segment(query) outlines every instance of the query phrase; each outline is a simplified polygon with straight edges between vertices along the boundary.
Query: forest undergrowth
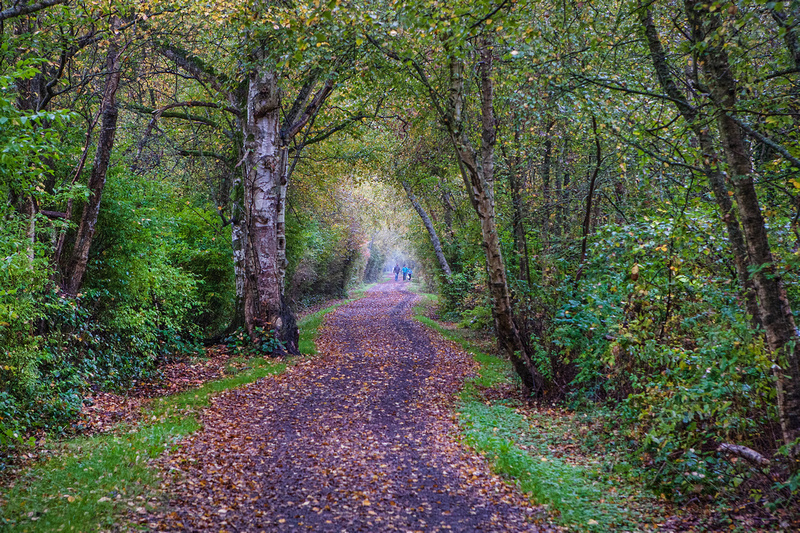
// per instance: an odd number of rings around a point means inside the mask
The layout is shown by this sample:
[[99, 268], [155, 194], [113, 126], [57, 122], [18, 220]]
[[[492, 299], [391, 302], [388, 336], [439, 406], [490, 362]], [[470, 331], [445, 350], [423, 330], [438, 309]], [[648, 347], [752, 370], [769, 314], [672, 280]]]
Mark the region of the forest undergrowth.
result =
[[[613, 407], [600, 404], [569, 409], [561, 402], [527, 400], [521, 395], [518, 377], [513, 373], [507, 360], [497, 354], [496, 339], [485, 330], [469, 328], [465, 324], [442, 320], [438, 295], [423, 293], [424, 301], [415, 308], [415, 318], [449, 339], [458, 343], [481, 364], [479, 375], [468, 381], [460, 395], [459, 416], [465, 443], [488, 458], [496, 471], [514, 481], [520, 489], [537, 503], [546, 504], [558, 521], [572, 531], [794, 531], [800, 524], [797, 505], [771, 509], [731, 495], [691, 499], [680, 504], [645, 481], [652, 475], [646, 469], [639, 444], [627, 436]], [[762, 488], [769, 490], [769, 482]]]
[[[160, 481], [149, 461], [176, 445], [178, 441], [201, 428], [198, 418], [200, 412], [216, 394], [284, 371], [295, 359], [283, 361], [271, 359], [241, 349], [233, 338], [227, 346], [209, 348], [206, 357], [195, 358], [179, 365], [169, 376], [142, 385], [151, 387], [150, 401], [114, 395], [101, 396], [102, 400], [83, 420], [83, 430], [87, 435], [69, 439], [41, 440], [35, 446], [21, 450], [15, 468], [5, 471], [0, 484], [0, 530], [32, 532], [118, 530], [131, 514], [141, 514], [159, 507], [155, 488]], [[363, 295], [366, 287], [353, 290], [350, 299], [320, 304], [302, 314], [299, 323], [302, 332], [301, 345], [308, 356], [316, 353], [315, 340], [324, 315], [341, 305]], [[213, 371], [198, 375], [195, 369], [217, 361], [223, 361], [212, 365]], [[187, 389], [177, 393], [173, 390], [181, 384]]]

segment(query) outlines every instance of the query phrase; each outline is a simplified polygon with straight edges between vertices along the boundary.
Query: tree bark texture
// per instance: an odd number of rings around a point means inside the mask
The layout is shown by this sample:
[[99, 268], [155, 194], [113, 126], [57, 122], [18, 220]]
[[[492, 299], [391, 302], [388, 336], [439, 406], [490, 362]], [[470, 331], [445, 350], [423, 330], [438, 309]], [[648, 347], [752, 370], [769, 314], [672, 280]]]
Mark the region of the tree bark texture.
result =
[[550, 219], [551, 209], [551, 170], [552, 144], [551, 133], [554, 123], [551, 122], [547, 128], [544, 144], [544, 150], [541, 170], [542, 178], [543, 211], [542, 222], [542, 245], [545, 250], [549, 249], [550, 231], [551, 223]]
[[641, 20], [653, 63], [660, 86], [670, 99], [697, 139], [703, 154], [703, 168], [719, 209], [721, 218], [726, 228], [729, 244], [734, 257], [734, 261], [737, 277], [745, 302], [747, 311], [757, 325], [761, 324], [760, 314], [754, 285], [749, 276], [747, 250], [740, 225], [725, 183], [725, 177], [719, 166], [719, 159], [715, 147], [715, 142], [708, 126], [700, 120], [699, 111], [689, 103], [685, 96], [679, 89], [671, 74], [661, 40], [649, 9], [644, 7], [640, 14]]
[[[796, 345], [798, 339], [794, 321], [781, 279], [776, 270], [755, 186], [750, 148], [745, 137], [745, 133], [729, 114], [736, 104], [736, 81], [723, 45], [715, 41], [721, 25], [718, 15], [708, 11], [708, 6], [697, 0], [685, 0], [685, 7], [695, 43], [708, 43], [700, 57], [714, 104], [718, 108], [717, 123], [735, 193], [737, 206], [742, 223], [755, 286], [768, 345], [776, 358], [779, 411], [784, 442], [790, 444], [800, 437], [800, 367]], [[792, 453], [797, 461], [796, 445]], [[796, 461], [792, 470], [798, 470]]]
[[445, 275], [446, 279], [450, 277], [452, 273], [441, 246], [441, 244], [432, 222], [414, 194], [410, 186], [406, 180], [402, 180], [402, 185], [410, 202], [421, 218], [425, 227], [428, 232], [434, 251], [441, 268]]
[[283, 272], [285, 268], [280, 259], [279, 229], [280, 217], [285, 190], [285, 170], [286, 158], [281, 154], [280, 125], [280, 93], [277, 75], [274, 71], [255, 69], [250, 76], [247, 100], [247, 119], [244, 129], [245, 156], [244, 160], [245, 172], [244, 182], [245, 260], [244, 310], [246, 327], [251, 338], [260, 337], [255, 328], [263, 328], [265, 334], [273, 330], [276, 338], [283, 343], [285, 350], [290, 353], [298, 353], [298, 330], [292, 314], [283, 299]]
[[233, 198], [231, 212], [231, 241], [233, 253], [233, 259], [235, 290], [235, 301], [233, 315], [227, 330], [229, 334], [245, 325], [245, 304], [246, 268], [246, 245], [247, 241], [246, 228], [246, 222], [243, 208], [244, 196], [242, 177], [238, 177], [233, 184]]
[[445, 183], [443, 178], [440, 175], [439, 182], [441, 189], [441, 196], [444, 213], [443, 219], [449, 237], [451, 242], [455, 241], [455, 235], [453, 227], [455, 209], [453, 206], [453, 201], [452, 196]]
[[490, 43], [483, 42], [480, 49], [481, 141], [480, 155], [473, 147], [468, 133], [464, 128], [464, 61], [452, 55], [449, 61], [450, 83], [447, 113], [443, 118], [456, 153], [458, 163], [474, 209], [480, 221], [483, 247], [486, 255], [490, 294], [492, 299], [496, 330], [500, 347], [507, 353], [516, 372], [521, 377], [526, 395], [541, 392], [542, 380], [531, 359], [514, 320], [499, 236], [496, 224], [493, 192], [495, 131], [496, 125], [493, 111], [492, 48]]
[[84, 208], [78, 228], [73, 249], [65, 273], [62, 285], [65, 293], [74, 296], [78, 294], [84, 278], [93, 237], [95, 233], [102, 195], [113, 149], [117, 127], [118, 111], [116, 104], [116, 95], [121, 77], [120, 64], [121, 51], [117, 44], [112, 42], [107, 53], [106, 64], [107, 73], [101, 105], [101, 127], [99, 132], [95, 157], [88, 185], [90, 196]]

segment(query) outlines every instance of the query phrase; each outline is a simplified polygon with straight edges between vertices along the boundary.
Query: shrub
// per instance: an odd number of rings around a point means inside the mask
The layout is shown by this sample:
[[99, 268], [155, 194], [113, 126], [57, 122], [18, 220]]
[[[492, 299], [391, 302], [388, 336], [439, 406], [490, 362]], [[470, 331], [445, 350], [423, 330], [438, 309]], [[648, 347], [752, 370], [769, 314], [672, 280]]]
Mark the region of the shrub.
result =
[[[771, 363], [759, 332], [754, 330], [743, 310], [720, 227], [701, 205], [687, 210], [684, 219], [654, 218], [625, 226], [600, 228], [579, 281], [567, 278], [558, 284], [557, 310], [551, 329], [533, 335], [538, 344], [534, 359], [545, 377], [553, 379], [556, 368], [570, 367], [569, 398], [575, 407], [590, 402], [609, 401], [616, 405], [625, 431], [647, 471], [647, 479], [665, 493], [680, 499], [699, 493], [716, 493], [726, 487], [734, 487], [737, 474], [715, 450], [720, 442], [731, 442], [769, 450], [772, 437], [758, 438], [774, 429], [776, 417]], [[525, 298], [535, 300], [540, 292], [547, 299], [548, 291], [534, 284]]]

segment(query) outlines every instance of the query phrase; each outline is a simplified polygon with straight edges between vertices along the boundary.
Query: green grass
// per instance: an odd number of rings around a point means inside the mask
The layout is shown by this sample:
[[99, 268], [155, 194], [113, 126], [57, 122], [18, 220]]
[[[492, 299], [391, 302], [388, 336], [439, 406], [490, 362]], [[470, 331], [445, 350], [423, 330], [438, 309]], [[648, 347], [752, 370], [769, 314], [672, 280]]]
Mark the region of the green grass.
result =
[[[266, 376], [283, 372], [288, 364], [269, 361], [259, 357], [247, 360], [242, 371], [232, 376], [205, 384], [199, 388], [155, 400], [147, 406], [140, 426], [119, 429], [115, 434], [73, 439], [57, 446], [52, 459], [29, 468], [2, 496], [4, 504], [0, 514], [0, 530], [27, 532], [92, 531], [119, 525], [131, 509], [148, 508], [147, 497], [158, 484], [156, 472], [147, 465], [148, 459], [156, 457], [174, 445], [182, 438], [200, 428], [197, 417], [199, 410], [208, 405], [212, 396], [222, 391], [250, 383]], [[339, 306], [364, 296], [369, 285], [354, 290], [350, 299], [335, 304], [306, 317], [299, 322], [301, 353], [317, 354], [315, 341], [324, 316]]]
[[[494, 471], [515, 481], [521, 490], [535, 502], [548, 506], [555, 521], [573, 531], [635, 531], [652, 519], [642, 515], [633, 503], [641, 497], [637, 491], [604, 474], [603, 465], [572, 464], [554, 455], [559, 443], [566, 440], [565, 434], [578, 431], [577, 427], [565, 421], [530, 420], [509, 400], [485, 401], [480, 394], [480, 390], [516, 380], [508, 361], [480, 352], [465, 336], [465, 332], [448, 330], [436, 322], [424, 316], [425, 307], [436, 301], [430, 295], [423, 295], [423, 301], [414, 308], [415, 319], [435, 330], [445, 338], [456, 342], [480, 364], [479, 375], [467, 381], [461, 392], [458, 410], [459, 421], [466, 443], [489, 460]], [[548, 434], [540, 433], [543, 426]]]
[[256, 358], [247, 361], [248, 367], [235, 376], [208, 383], [199, 388], [157, 400], [149, 404], [143, 414], [143, 422], [137, 427], [120, 428], [115, 434], [74, 439], [59, 445], [54, 458], [29, 468], [3, 496], [4, 504], [0, 518], [0, 529], [24, 532], [93, 531], [121, 524], [128, 511], [147, 508], [147, 497], [159, 483], [155, 472], [146, 462], [173, 446], [183, 437], [200, 429], [197, 414], [201, 408], [208, 405], [211, 397], [218, 392], [249, 383], [266, 376], [283, 372], [288, 365]]

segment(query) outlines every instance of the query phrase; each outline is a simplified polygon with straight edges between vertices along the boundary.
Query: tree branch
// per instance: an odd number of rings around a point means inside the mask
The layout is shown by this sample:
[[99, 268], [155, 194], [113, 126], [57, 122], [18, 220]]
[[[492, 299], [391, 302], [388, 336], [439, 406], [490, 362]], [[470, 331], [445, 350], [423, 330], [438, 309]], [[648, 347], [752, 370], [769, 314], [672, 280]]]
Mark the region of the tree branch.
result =
[[163, 56], [173, 61], [179, 66], [188, 72], [197, 80], [206, 83], [219, 92], [227, 95], [229, 92], [225, 85], [230, 85], [231, 80], [221, 73], [216, 72], [213, 68], [197, 57], [185, 50], [170, 44], [161, 44], [158, 49]]
[[323, 86], [308, 105], [300, 118], [292, 124], [287, 124], [287, 127], [280, 133], [284, 139], [291, 139], [308, 123], [311, 118], [316, 116], [325, 101], [333, 91], [333, 78], [327, 80]]
[[284, 124], [281, 130], [281, 136], [286, 138], [288, 129], [295, 123], [300, 113], [302, 108], [312, 91], [319, 77], [320, 71], [319, 67], [311, 70], [309, 75], [294, 101], [292, 106], [288, 113], [286, 114]]
[[718, 452], [725, 453], [743, 458], [752, 463], [759, 466], [769, 466], [770, 461], [762, 455], [754, 450], [745, 446], [726, 443], [722, 443], [717, 449]]
[[200, 150], [178, 149], [178, 154], [183, 156], [192, 157], [210, 157], [232, 165], [235, 161], [234, 162], [234, 158], [213, 152], [206, 151]]
[[799, 169], [800, 169], [800, 159], [797, 158], [791, 155], [786, 148], [758, 132], [741, 120], [729, 113], [725, 113], [726, 116], [732, 120], [750, 136], [772, 148], [783, 156]]
[[37, 12], [53, 6], [67, 3], [70, 0], [44, 0], [34, 4], [18, 4], [13, 7], [0, 11], [0, 22], [9, 19]]

